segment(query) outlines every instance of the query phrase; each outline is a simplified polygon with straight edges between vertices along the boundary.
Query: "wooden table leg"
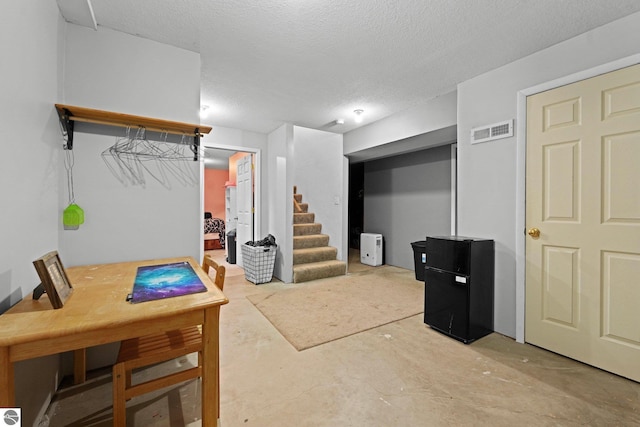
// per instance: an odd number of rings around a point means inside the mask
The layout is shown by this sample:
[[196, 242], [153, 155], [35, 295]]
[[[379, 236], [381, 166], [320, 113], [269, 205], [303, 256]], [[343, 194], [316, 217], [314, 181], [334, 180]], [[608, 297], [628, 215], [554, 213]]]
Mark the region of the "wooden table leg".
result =
[[75, 350], [73, 355], [74, 361], [74, 384], [80, 384], [86, 382], [86, 348]]
[[220, 306], [215, 306], [205, 310], [204, 323], [202, 326], [203, 342], [202, 390], [202, 427], [212, 427], [217, 426], [219, 415], [219, 380], [218, 376], [219, 364], [219, 314]]
[[14, 366], [9, 357], [9, 347], [0, 347], [0, 407], [15, 407], [14, 374]]

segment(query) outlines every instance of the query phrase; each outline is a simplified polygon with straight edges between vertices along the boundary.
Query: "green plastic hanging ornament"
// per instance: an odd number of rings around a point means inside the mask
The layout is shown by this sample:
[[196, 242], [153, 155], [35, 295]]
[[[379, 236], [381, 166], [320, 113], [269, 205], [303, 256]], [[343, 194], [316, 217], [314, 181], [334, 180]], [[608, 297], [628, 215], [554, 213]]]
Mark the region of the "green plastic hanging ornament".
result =
[[75, 203], [75, 198], [73, 180], [73, 173], [74, 157], [72, 149], [67, 149], [67, 144], [63, 145], [65, 155], [64, 160], [64, 164], [67, 174], [67, 182], [69, 194], [69, 205], [63, 212], [63, 225], [65, 230], [78, 230], [80, 225], [84, 223], [84, 210]]
[[65, 230], [75, 230], [79, 229], [79, 226], [84, 223], [84, 213], [83, 209], [76, 204], [72, 202], [63, 212], [63, 224]]

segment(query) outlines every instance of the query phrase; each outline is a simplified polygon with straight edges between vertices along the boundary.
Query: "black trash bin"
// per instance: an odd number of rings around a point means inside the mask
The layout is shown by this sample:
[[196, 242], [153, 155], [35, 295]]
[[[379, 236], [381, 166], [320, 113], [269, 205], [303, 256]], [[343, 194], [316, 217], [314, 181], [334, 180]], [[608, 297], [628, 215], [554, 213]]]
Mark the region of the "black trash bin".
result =
[[420, 281], [424, 281], [426, 262], [426, 240], [422, 241], [417, 241], [411, 243], [414, 253], [415, 278]]
[[229, 231], [226, 235], [227, 251], [227, 262], [231, 264], [236, 264], [236, 230], [234, 229]]

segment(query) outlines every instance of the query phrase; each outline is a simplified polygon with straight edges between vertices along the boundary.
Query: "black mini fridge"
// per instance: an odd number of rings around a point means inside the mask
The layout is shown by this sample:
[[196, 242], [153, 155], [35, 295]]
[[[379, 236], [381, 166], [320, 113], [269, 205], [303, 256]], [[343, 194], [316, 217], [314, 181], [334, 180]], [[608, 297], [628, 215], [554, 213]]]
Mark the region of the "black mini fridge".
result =
[[427, 237], [426, 246], [425, 289], [425, 301], [424, 322], [432, 328], [467, 344], [488, 334], [493, 331], [494, 293], [494, 240], [455, 236]]

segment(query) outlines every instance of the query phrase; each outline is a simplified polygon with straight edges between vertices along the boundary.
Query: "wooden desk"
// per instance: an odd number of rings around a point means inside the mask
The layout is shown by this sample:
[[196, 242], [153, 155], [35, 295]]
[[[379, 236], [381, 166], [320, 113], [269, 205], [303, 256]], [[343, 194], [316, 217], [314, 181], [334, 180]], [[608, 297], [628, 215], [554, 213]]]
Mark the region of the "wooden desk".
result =
[[[218, 417], [218, 388], [217, 367], [219, 363], [219, 310], [228, 300], [194, 259], [182, 257], [176, 258], [83, 266], [67, 268], [67, 274], [74, 289], [73, 293], [62, 309], [54, 310], [46, 296], [34, 302], [30, 295], [0, 316], [0, 407], [15, 407], [13, 362], [74, 350], [79, 355], [83, 355], [84, 348], [192, 325], [202, 325], [203, 342], [202, 391], [202, 426], [216, 426]], [[208, 288], [206, 292], [134, 304], [125, 301], [126, 297], [131, 292], [138, 266], [178, 262], [187, 260]]]

